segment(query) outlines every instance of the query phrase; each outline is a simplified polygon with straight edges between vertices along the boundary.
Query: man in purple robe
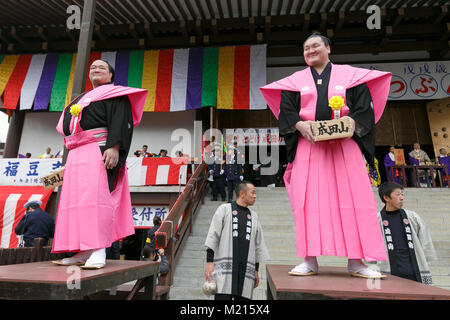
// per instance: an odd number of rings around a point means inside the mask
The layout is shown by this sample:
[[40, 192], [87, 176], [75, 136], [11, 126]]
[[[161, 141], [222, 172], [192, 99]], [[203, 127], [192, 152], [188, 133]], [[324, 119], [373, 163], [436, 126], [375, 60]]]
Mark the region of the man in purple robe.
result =
[[402, 172], [398, 169], [393, 169], [392, 173], [390, 167], [394, 166], [395, 164], [395, 157], [394, 153], [395, 147], [390, 145], [389, 152], [385, 157], [384, 160], [384, 164], [385, 168], [387, 181], [395, 182], [399, 184], [403, 185], [403, 178], [407, 181], [406, 177], [403, 177], [403, 176]]
[[447, 152], [445, 148], [441, 148], [439, 151], [440, 153], [438, 158], [439, 164], [441, 164], [445, 165], [447, 170], [444, 169], [443, 178], [443, 184], [444, 186], [448, 186], [449, 181], [450, 177], [449, 173], [450, 167], [450, 157]]

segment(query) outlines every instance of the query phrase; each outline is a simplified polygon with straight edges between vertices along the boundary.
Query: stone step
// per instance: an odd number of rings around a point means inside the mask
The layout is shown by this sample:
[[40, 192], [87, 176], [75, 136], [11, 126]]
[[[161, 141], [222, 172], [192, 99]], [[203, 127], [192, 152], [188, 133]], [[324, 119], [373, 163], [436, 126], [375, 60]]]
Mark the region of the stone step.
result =
[[[284, 188], [267, 189], [257, 187], [257, 202], [252, 208], [259, 216], [263, 229], [264, 237], [271, 259], [260, 264], [260, 286], [254, 290], [254, 299], [266, 299], [266, 264], [281, 264], [295, 266], [304, 260], [296, 257], [295, 228], [291, 208]], [[430, 267], [433, 277], [434, 285], [444, 288], [450, 289], [450, 221], [446, 210], [450, 196], [450, 190], [436, 189], [405, 189], [405, 208], [418, 212], [425, 222], [431, 234], [439, 260], [430, 262]], [[174, 284], [170, 292], [170, 299], [195, 299], [206, 300], [211, 299], [202, 294], [201, 287], [204, 282], [204, 269], [206, 261], [206, 254], [204, 244], [205, 240], [213, 214], [223, 202], [211, 202], [207, 196], [204, 204], [200, 206], [195, 218], [192, 232], [185, 245], [178, 265], [174, 271]], [[319, 265], [346, 267], [347, 263], [347, 257], [322, 256], [318, 258]], [[378, 198], [376, 187], [374, 190], [374, 195], [377, 202], [377, 207], [379, 211], [384, 206]]]

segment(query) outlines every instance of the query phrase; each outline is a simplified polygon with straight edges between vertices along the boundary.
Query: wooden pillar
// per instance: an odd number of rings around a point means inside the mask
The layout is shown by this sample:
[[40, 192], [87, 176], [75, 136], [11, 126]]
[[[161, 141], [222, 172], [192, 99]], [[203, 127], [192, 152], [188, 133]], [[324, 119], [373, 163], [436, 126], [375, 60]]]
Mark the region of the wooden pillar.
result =
[[[84, 3], [82, 18], [80, 34], [78, 43], [76, 63], [75, 65], [74, 76], [71, 100], [75, 99], [79, 95], [85, 90], [86, 78], [88, 67], [92, 39], [95, 21], [96, 0], [85, 0]], [[64, 152], [62, 162], [63, 167], [67, 161], [68, 149], [64, 146]], [[59, 187], [56, 202], [58, 205], [61, 191]]]
[[8, 129], [4, 153], [3, 158], [17, 158], [21, 139], [24, 122], [25, 115], [25, 111], [13, 110], [12, 116], [10, 122]]
[[76, 98], [80, 94], [84, 92], [89, 60], [92, 39], [95, 21], [96, 0], [85, 0], [84, 5], [79, 39], [77, 52], [77, 56], [74, 74], [74, 78], [72, 92], [72, 99]]

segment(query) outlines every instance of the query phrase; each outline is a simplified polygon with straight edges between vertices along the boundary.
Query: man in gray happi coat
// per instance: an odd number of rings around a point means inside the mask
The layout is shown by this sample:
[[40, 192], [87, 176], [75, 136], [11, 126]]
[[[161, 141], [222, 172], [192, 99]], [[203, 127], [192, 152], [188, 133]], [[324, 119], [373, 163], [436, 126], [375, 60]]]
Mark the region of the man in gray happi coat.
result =
[[213, 217], [205, 243], [207, 250], [207, 261], [205, 269], [205, 277], [207, 281], [212, 280], [216, 281], [217, 288], [215, 300], [243, 300], [252, 298], [253, 290], [259, 283], [259, 263], [270, 258], [264, 240], [260, 222], [256, 213], [247, 207], [253, 205], [256, 199], [256, 190], [253, 184], [243, 180], [236, 187], [236, 201], [219, 206]]

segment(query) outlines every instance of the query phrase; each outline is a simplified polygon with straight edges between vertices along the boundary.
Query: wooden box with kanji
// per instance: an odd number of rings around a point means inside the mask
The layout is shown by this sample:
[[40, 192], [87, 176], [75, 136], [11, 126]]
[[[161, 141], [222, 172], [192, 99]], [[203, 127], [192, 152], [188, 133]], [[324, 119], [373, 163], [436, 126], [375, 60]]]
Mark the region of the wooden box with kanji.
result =
[[54, 188], [62, 185], [63, 181], [64, 171], [64, 166], [59, 169], [54, 171], [48, 175], [41, 178], [40, 179], [42, 183], [46, 190]]
[[348, 138], [352, 136], [350, 124], [350, 119], [348, 117], [336, 119], [323, 121], [316, 121], [312, 123], [312, 132], [314, 136], [314, 141], [320, 141], [337, 139]]

